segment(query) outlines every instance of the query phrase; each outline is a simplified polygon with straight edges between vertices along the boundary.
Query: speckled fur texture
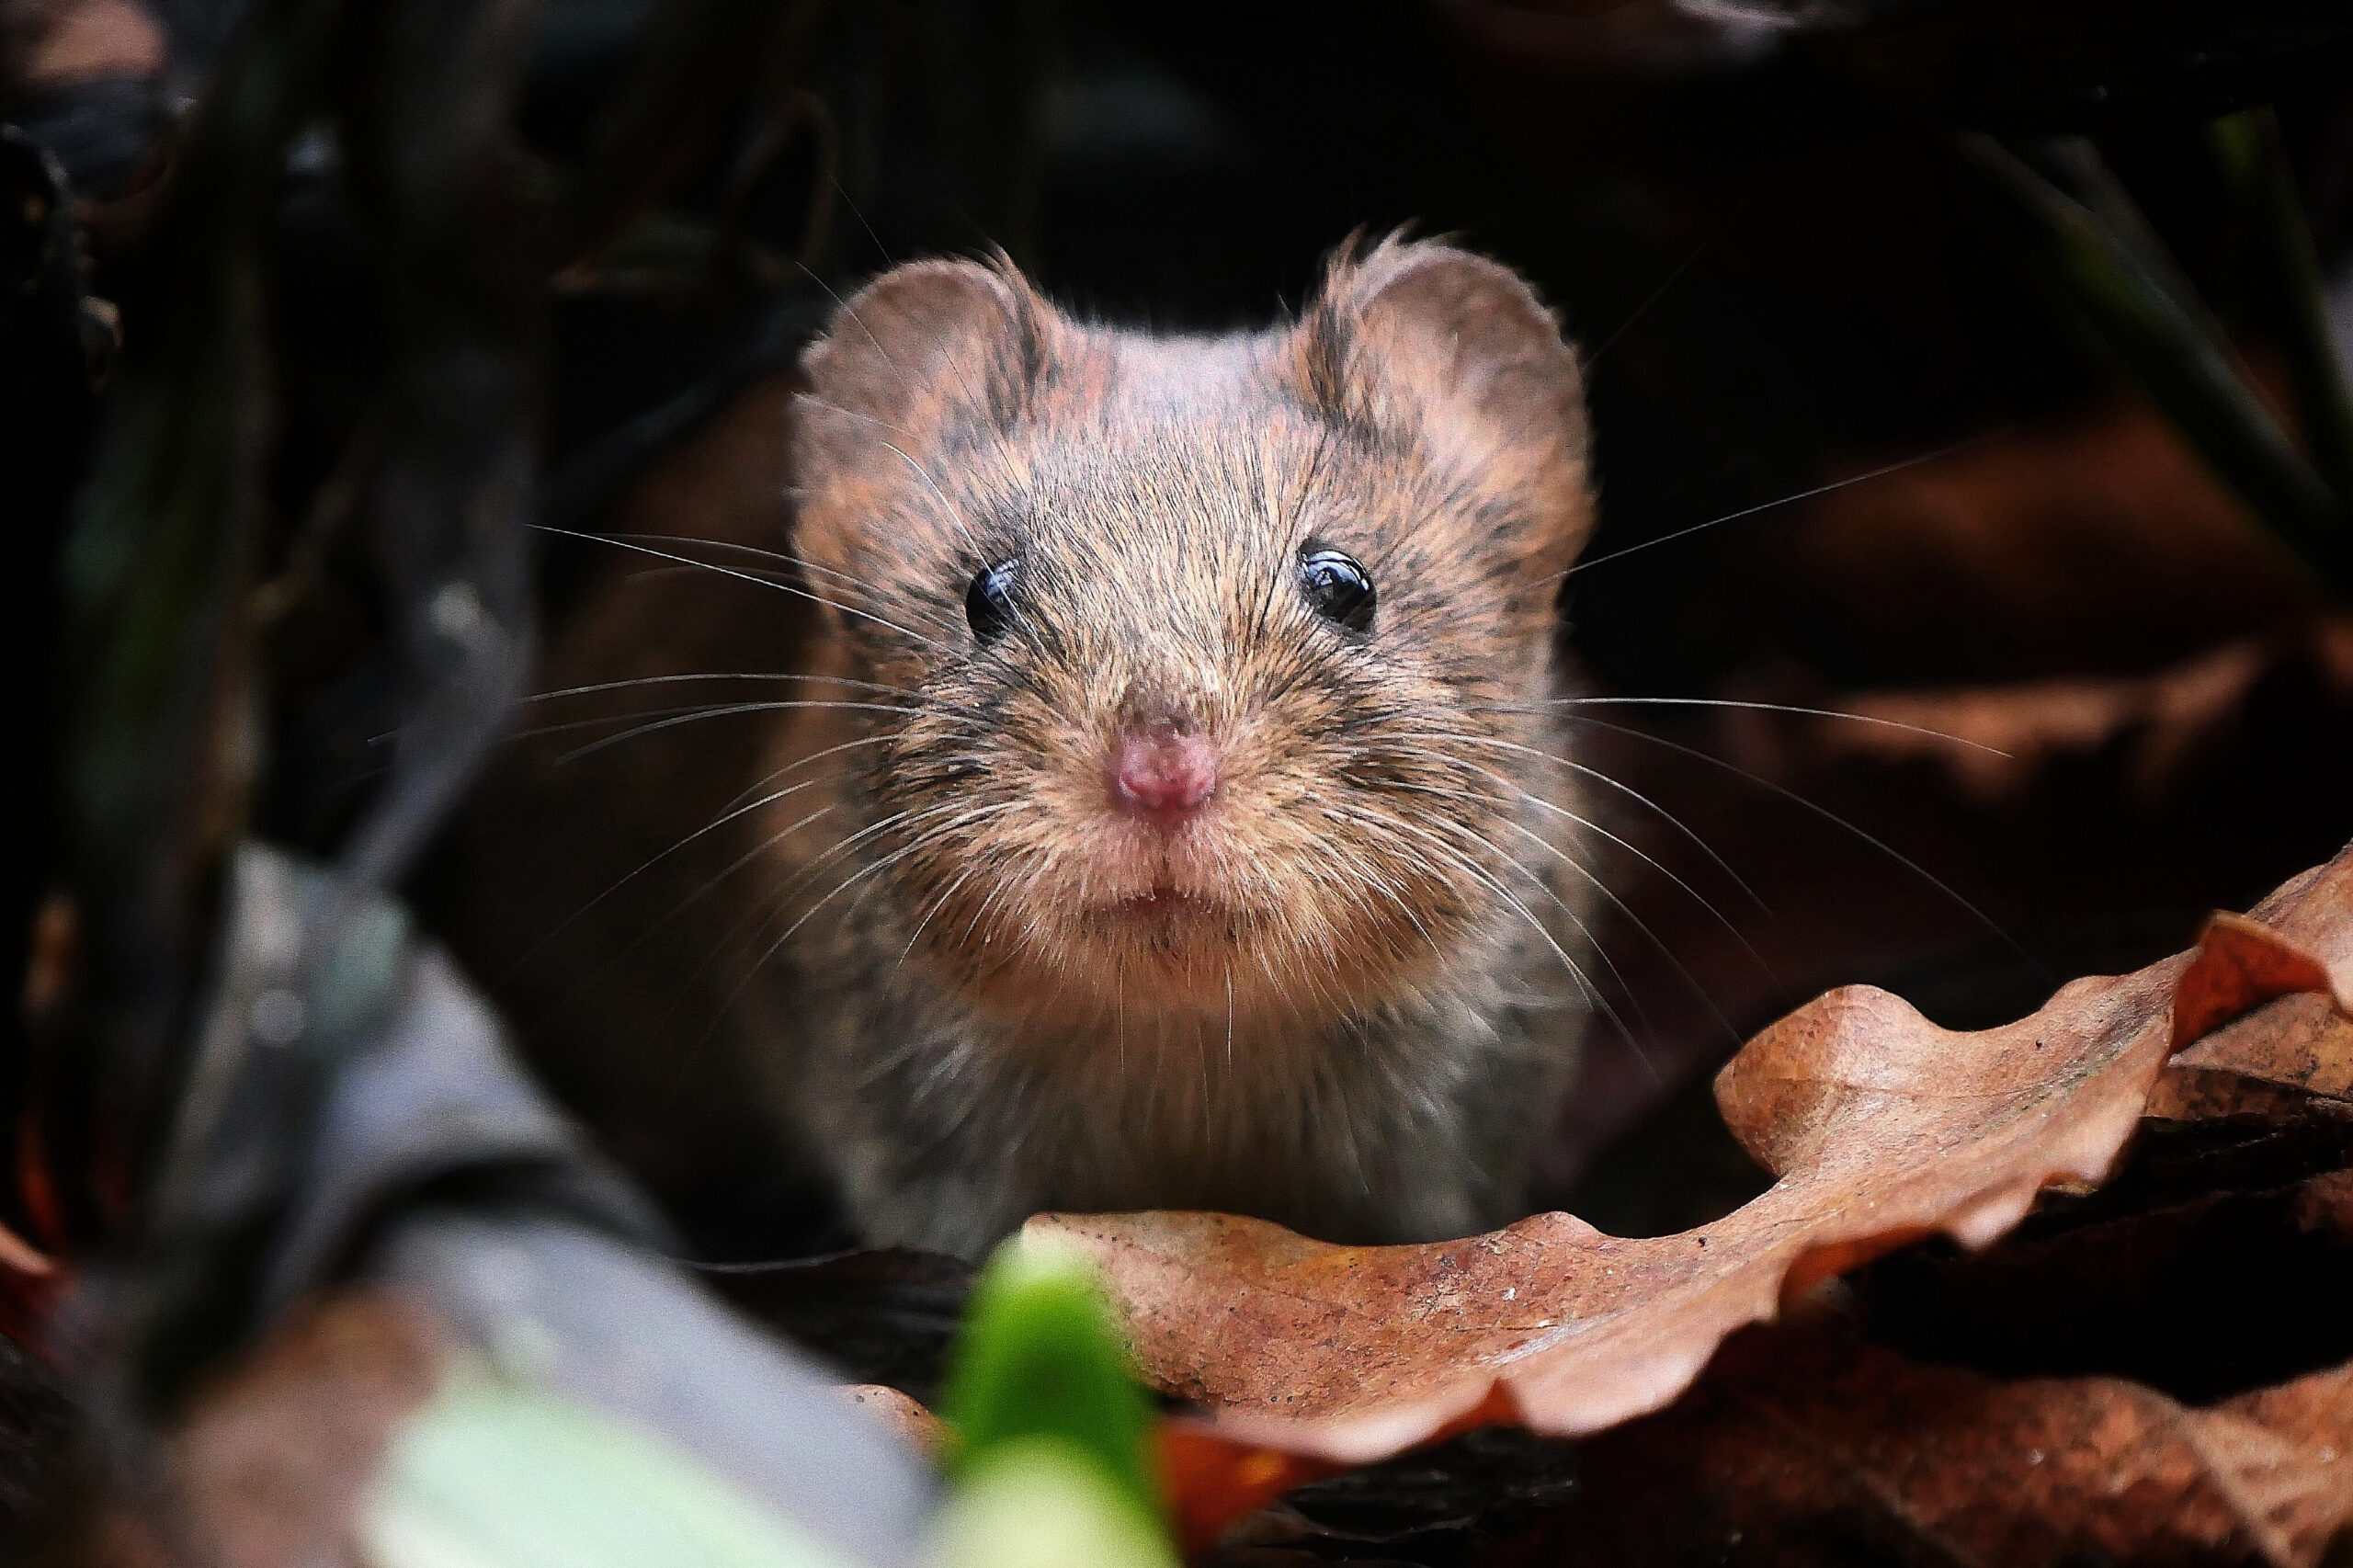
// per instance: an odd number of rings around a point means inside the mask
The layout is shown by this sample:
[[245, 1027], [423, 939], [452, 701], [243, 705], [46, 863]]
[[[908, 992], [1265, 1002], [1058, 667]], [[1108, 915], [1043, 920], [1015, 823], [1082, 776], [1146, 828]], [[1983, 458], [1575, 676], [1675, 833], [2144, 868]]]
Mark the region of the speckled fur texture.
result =
[[[977, 1253], [1034, 1211], [1194, 1207], [1262, 1214], [1323, 1238], [1370, 1242], [1464, 1235], [1516, 1216], [1528, 1165], [1568, 1085], [1587, 1007], [1596, 841], [1559, 718], [1558, 587], [1592, 523], [1579, 370], [1551, 314], [1507, 268], [1440, 243], [1390, 241], [1340, 256], [1299, 320], [1256, 335], [1174, 338], [1082, 324], [1054, 310], [1011, 268], [949, 260], [902, 266], [855, 297], [809, 358], [795, 420], [796, 552], [824, 609], [810, 666], [846, 705], [798, 708], [774, 727], [757, 824], [769, 912], [750, 937], [785, 1028], [754, 1045], [870, 1239]], [[1215, 796], [1173, 835], [1116, 811], [1106, 769], [1122, 731], [1166, 721], [1206, 737], [1218, 761]], [[1344, 550], [1369, 569], [1379, 608], [1361, 633], [1320, 619], [1300, 588], [1299, 554], [1309, 545]], [[967, 626], [965, 592], [977, 569], [1014, 562], [1012, 624], [985, 642]]]

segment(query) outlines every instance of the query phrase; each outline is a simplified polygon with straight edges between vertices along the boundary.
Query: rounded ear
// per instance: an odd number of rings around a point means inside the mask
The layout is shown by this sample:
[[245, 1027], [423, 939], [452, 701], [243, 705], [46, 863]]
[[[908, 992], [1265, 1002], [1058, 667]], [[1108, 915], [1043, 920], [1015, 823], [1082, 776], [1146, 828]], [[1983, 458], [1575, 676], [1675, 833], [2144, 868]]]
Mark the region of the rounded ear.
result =
[[807, 389], [795, 402], [792, 444], [794, 482], [803, 494], [801, 548], [820, 559], [841, 554], [846, 541], [830, 537], [847, 517], [883, 515], [882, 495], [916, 477], [911, 464], [928, 464], [988, 425], [1003, 430], [1021, 417], [1051, 361], [1056, 324], [1051, 310], [1008, 263], [989, 267], [962, 259], [908, 263], [887, 272], [842, 305], [832, 328], [802, 356]]
[[1529, 544], [1547, 555], [1573, 553], [1591, 529], [1586, 426], [1581, 370], [1552, 314], [1516, 273], [1495, 262], [1438, 241], [1408, 242], [1392, 236], [1360, 257], [1336, 256], [1319, 296], [1302, 320], [1291, 347], [1292, 380], [1300, 395], [1328, 416], [1367, 424], [1384, 433], [1415, 439], [1439, 461], [1462, 464], [1513, 491], [1537, 529]]

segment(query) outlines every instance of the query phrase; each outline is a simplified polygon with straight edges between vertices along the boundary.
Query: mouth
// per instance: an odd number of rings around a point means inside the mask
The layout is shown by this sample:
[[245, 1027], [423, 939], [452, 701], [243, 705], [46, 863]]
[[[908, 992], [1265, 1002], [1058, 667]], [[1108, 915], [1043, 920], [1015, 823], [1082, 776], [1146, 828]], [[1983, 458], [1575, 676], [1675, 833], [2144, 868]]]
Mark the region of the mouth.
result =
[[1209, 898], [1164, 885], [1101, 905], [1101, 914], [1116, 927], [1158, 936], [1170, 936], [1222, 927], [1231, 923], [1225, 911]]

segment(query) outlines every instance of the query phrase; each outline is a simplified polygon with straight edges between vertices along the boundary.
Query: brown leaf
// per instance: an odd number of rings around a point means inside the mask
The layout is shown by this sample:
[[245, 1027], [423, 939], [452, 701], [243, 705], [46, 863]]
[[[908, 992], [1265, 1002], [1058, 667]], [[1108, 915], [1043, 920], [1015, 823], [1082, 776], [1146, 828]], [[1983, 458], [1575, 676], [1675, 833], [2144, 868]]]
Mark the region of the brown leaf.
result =
[[[2155, 956], [2150, 932], [2189, 928], [2206, 908], [2242, 909], [2289, 872], [2325, 859], [2346, 838], [2341, 756], [2353, 755], [2353, 619], [2336, 618], [2274, 631], [2129, 677], [2075, 676], [1961, 689], [1861, 689], [1785, 663], [1756, 663], [1711, 689], [1711, 696], [1849, 712], [1889, 723], [1738, 709], [1690, 709], [1673, 725], [1648, 714], [1642, 722], [1834, 812], [1934, 870], [2065, 976], [2131, 969]], [[1971, 1007], [1972, 1025], [2012, 1018], [2034, 1006], [2022, 965], [2005, 965], [1938, 903], [1857, 841], [1851, 850], [1749, 790], [1684, 784], [1690, 758], [1646, 744], [1630, 755], [1662, 754], [1644, 769], [1588, 756], [1667, 805], [1753, 881], [1777, 916], [1749, 935], [1769, 966], [1801, 999], [1848, 977], [1858, 954]], [[1597, 1035], [1591, 1076], [1568, 1109], [1579, 1143], [1559, 1165], [1575, 1173], [1574, 1154], [1618, 1141], [1602, 1212], [1585, 1210], [1557, 1185], [1545, 1197], [1610, 1229], [1651, 1233], [1687, 1226], [1697, 1215], [1653, 1214], [1622, 1178], [1654, 1142], [1622, 1138], [1656, 1082], [1632, 1053]], [[1789, 1006], [1753, 957], [1661, 877], [1621, 876], [1626, 900], [1745, 1032]], [[1698, 1005], [1677, 1006], [1675, 971], [1631, 942], [1617, 956], [1648, 1006], [1665, 996], [1664, 1042], [1644, 1039], [1643, 1053], [1673, 1065], [1710, 1050], [1713, 1020]]]
[[0, 1334], [21, 1343], [39, 1344], [39, 1328], [62, 1290], [64, 1277], [51, 1259], [0, 1222]]
[[1205, 1423], [1180, 1417], [1162, 1419], [1156, 1433], [1156, 1454], [1161, 1488], [1180, 1547], [1188, 1558], [1215, 1543], [1233, 1523], [1302, 1484], [1337, 1473], [1347, 1467], [1329, 1460], [1235, 1442]]
[[[2017, 1222], [2044, 1186], [2100, 1181], [2140, 1115], [2172, 1045], [2168, 1006], [2194, 955], [2183, 954], [2125, 977], [2077, 980], [2022, 1021], [1977, 1033], [1943, 1030], [1884, 991], [1855, 986], [1822, 997], [1755, 1038], [1718, 1077], [1718, 1097], [1731, 1129], [1779, 1178], [1768, 1193], [1703, 1230], [1653, 1239], [1611, 1238], [1567, 1214], [1540, 1214], [1488, 1235], [1450, 1243], [1374, 1248], [1329, 1246], [1261, 1221], [1216, 1215], [1040, 1216], [1031, 1225], [1062, 1233], [1093, 1251], [1126, 1309], [1140, 1364], [1164, 1388], [1202, 1403], [1236, 1441], [1347, 1460], [1379, 1458], [1463, 1422], [1506, 1418], [1559, 1437], [1589, 1434], [1664, 1406], [1686, 1388], [1726, 1336], [1827, 1278], [1933, 1233], [1981, 1246]], [[2353, 870], [2353, 850], [2266, 901], [2260, 918], [2304, 945], [2353, 938], [2337, 929]]]
[[1873, 666], [1924, 682], [2032, 678], [2054, 670], [2116, 671], [2158, 667], [2224, 640], [2264, 632], [2325, 607], [2173, 430], [2147, 406], [2120, 402], [2103, 413], [2014, 431], [1821, 496], [1776, 543], [1768, 614], [1785, 646], [1859, 650]]
[[2203, 1405], [2353, 1358], [2353, 1322], [2329, 1305], [2353, 1293], [2353, 1122], [2263, 1127], [2144, 1123], [2119, 1173], [2097, 1193], [2047, 1201], [2018, 1229], [1982, 1252], [1927, 1246], [1884, 1258], [1847, 1282], [1874, 1342], [1921, 1361], [1963, 1366], [2003, 1378], [2111, 1377], [2142, 1382], [2188, 1404]]
[[2353, 1101], [2353, 1022], [2342, 1006], [2325, 994], [2308, 994], [2279, 997], [2225, 1025], [2175, 1057], [2172, 1069], [2227, 1072], [2334, 1099]]
[[1552, 1562], [1544, 1548], [1574, 1541], [1584, 1562], [1816, 1560], [1827, 1541], [1868, 1546], [1862, 1556], [1895, 1562], [1999, 1563], [2029, 1568], [2081, 1561], [2316, 1563], [2353, 1517], [2353, 1369], [2334, 1369], [2205, 1409], [2188, 1408], [2148, 1388], [2112, 1378], [1995, 1380], [1965, 1369], [1923, 1365], [1859, 1340], [1843, 1324], [1737, 1336], [1693, 1392], [1668, 1412], [1628, 1426], [1583, 1449], [1580, 1501], [1540, 1523], [1503, 1561]]
[[2347, 987], [2337, 982], [2327, 960], [2302, 949], [2281, 933], [2247, 916], [2221, 913], [2213, 915], [2201, 934], [2196, 955], [2178, 989], [2173, 1014], [2173, 1048], [2176, 1052], [2261, 1003], [2296, 993], [2329, 993], [2340, 1011], [2346, 1010]]
[[1598, 1430], [1671, 1401], [1733, 1328], [1773, 1315], [1782, 1296], [1938, 1229], [1981, 1243], [2010, 1225], [2047, 1182], [2097, 1179], [2133, 1123], [2163, 1054], [2165, 1003], [2180, 960], [2120, 980], [2079, 982], [2026, 1022], [1972, 1037], [1935, 1028], [1892, 995], [1862, 987], [1832, 994], [1758, 1037], [1719, 1081], [1731, 1120], [1782, 1180], [1748, 1206], [1703, 1231], [1656, 1239], [1613, 1239], [1564, 1214], [1540, 1215], [1469, 1242], [1349, 1249], [1309, 1241], [1261, 1221], [1193, 1213], [1031, 1221], [1071, 1233], [1096, 1251], [1128, 1311], [1142, 1363], [1162, 1386], [1207, 1404], [1243, 1439], [1346, 1459], [1372, 1459], [1428, 1437], [1503, 1392], [1506, 1411], [1539, 1430], [1566, 1437]]
[[[2107, 759], [2099, 785], [2139, 813], [2152, 813], [2184, 795], [2201, 769], [2245, 748], [2248, 726], [2263, 718], [2257, 705], [2283, 687], [2302, 695], [2300, 718], [2341, 714], [2353, 697], [2353, 620], [2327, 619], [2285, 632], [2233, 641], [2154, 672], [2133, 676], [2068, 677], [1990, 686], [1826, 693], [1800, 691], [1787, 698], [1881, 722], [1820, 718], [1779, 732], [1799, 737], [1817, 767], [1834, 760], [1932, 764], [1949, 778], [1952, 795], [1984, 808], [2011, 812], [2056, 776]], [[1767, 751], [1776, 732], [1768, 726], [1750, 748]], [[1778, 696], [1769, 688], [1734, 695]]]
[[[1163, 1497], [1183, 1550], [1189, 1555], [1211, 1545], [1233, 1522], [1304, 1483], [1334, 1474], [1344, 1467], [1300, 1455], [1235, 1444], [1202, 1422], [1180, 1416], [1161, 1419], [1153, 1436]], [[954, 1438], [951, 1429], [924, 1404], [901, 1390], [882, 1384], [845, 1384], [833, 1391], [841, 1401], [890, 1428], [928, 1457], [938, 1460]]]
[[2249, 917], [2219, 913], [2207, 925], [2174, 1009], [2176, 1051], [2150, 1100], [2149, 1114], [2186, 1120], [2221, 1115], [2256, 1115], [2277, 1120], [2298, 1117], [2314, 1098], [2353, 1104], [2353, 878], [2344, 875], [2341, 861], [2299, 879]]
[[0, 4], [0, 84], [9, 97], [27, 96], [109, 75], [150, 75], [165, 64], [166, 43], [164, 29], [144, 7], [129, 0], [6, 0]]
[[447, 1369], [453, 1343], [438, 1322], [409, 1303], [356, 1289], [303, 1305], [246, 1359], [199, 1392], [171, 1444], [175, 1495], [188, 1526], [218, 1562], [245, 1568], [305, 1568], [358, 1562], [351, 1533], [365, 1491], [399, 1423], [431, 1398]]
[[876, 1421], [924, 1454], [938, 1457], [951, 1435], [944, 1423], [921, 1403], [900, 1390], [881, 1384], [847, 1384], [834, 1390], [836, 1398], [871, 1420]]

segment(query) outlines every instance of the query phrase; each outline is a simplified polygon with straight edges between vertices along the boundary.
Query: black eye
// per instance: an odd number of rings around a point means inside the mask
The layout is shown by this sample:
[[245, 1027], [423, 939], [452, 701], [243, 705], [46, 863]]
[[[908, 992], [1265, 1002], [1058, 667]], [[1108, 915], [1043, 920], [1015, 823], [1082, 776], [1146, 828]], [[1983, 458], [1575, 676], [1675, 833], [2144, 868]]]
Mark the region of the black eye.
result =
[[1360, 632], [1370, 629], [1377, 599], [1373, 584], [1362, 565], [1345, 552], [1331, 548], [1303, 547], [1300, 562], [1300, 583], [1309, 604], [1323, 617], [1348, 630]]
[[1018, 560], [1011, 559], [980, 569], [971, 579], [964, 600], [969, 623], [977, 641], [985, 643], [995, 641], [1009, 628], [1015, 613], [1012, 593]]

